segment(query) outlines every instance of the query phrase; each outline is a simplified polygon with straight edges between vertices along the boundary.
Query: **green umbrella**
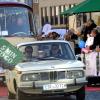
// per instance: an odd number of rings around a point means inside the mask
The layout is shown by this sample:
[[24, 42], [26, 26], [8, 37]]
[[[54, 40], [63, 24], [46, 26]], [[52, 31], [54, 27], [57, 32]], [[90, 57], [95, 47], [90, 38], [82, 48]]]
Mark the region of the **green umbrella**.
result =
[[62, 14], [67, 15], [67, 14], [70, 15], [74, 14], [83, 13], [95, 12], [99, 12], [100, 10], [100, 0], [86, 0], [77, 5], [69, 9], [64, 11]]
[[78, 6], [77, 9], [76, 9], [71, 13], [75, 13], [73, 14], [78, 13], [82, 13], [95, 12], [100, 12], [100, 0], [87, 0], [83, 2], [78, 5], [76, 6]]
[[86, 1], [87, 3], [87, 0], [83, 2], [82, 1], [82, 5], [81, 3], [77, 5], [76, 5], [73, 7], [66, 10], [65, 8], [64, 12], [61, 13], [61, 15], [72, 15], [73, 14], [73, 10], [74, 12], [77, 8], [78, 10], [78, 7], [82, 6]]
[[69, 10], [64, 10], [64, 12], [61, 12], [61, 15], [71, 15], [71, 11], [73, 11], [76, 7], [75, 5], [74, 7], [67, 9]]

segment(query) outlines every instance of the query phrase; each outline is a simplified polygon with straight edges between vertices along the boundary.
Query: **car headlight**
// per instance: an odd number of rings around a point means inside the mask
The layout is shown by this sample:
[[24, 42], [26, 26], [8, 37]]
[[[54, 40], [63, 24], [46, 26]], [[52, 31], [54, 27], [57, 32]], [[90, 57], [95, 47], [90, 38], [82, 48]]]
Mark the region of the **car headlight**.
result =
[[39, 80], [39, 74], [37, 73], [34, 73], [30, 74], [23, 74], [21, 77], [21, 81], [35, 81]]
[[84, 77], [84, 71], [80, 70], [75, 70], [73, 71], [72, 69], [71, 71], [67, 71], [67, 73], [66, 77], [69, 79], [77, 78], [81, 78]]

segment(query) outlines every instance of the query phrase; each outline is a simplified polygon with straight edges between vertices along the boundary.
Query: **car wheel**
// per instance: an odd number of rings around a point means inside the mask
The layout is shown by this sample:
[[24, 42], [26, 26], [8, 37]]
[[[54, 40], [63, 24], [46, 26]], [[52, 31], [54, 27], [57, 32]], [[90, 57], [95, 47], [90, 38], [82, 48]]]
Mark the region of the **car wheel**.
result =
[[8, 99], [15, 99], [15, 94], [14, 94], [9, 91], [8, 92]]
[[85, 86], [83, 86], [83, 87], [79, 89], [76, 93], [76, 100], [85, 100]]
[[16, 94], [16, 100], [24, 100], [25, 96], [23, 92], [21, 92], [17, 87]]

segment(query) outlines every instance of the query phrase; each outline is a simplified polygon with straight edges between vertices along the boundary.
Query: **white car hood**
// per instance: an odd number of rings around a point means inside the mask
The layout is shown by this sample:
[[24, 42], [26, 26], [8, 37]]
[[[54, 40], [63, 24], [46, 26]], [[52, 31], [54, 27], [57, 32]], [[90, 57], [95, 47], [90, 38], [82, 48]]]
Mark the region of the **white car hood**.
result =
[[62, 69], [71, 68], [78, 67], [76, 68], [80, 67], [84, 67], [84, 64], [80, 61], [74, 60], [70, 61], [72, 60], [68, 61], [70, 60], [44, 60], [46, 61], [41, 61], [29, 62], [21, 63], [15, 66], [19, 71], [33, 71], [31, 70], [35, 71], [36, 69], [36, 71], [41, 70], [45, 70], [58, 69]]
[[68, 61], [70, 60], [45, 60], [47, 61], [43, 61], [29, 62], [21, 63], [15, 66], [19, 71], [30, 71], [34, 70], [35, 71], [44, 70], [59, 69], [71, 68], [78, 67], [84, 67], [84, 65], [81, 61], [73, 60]]

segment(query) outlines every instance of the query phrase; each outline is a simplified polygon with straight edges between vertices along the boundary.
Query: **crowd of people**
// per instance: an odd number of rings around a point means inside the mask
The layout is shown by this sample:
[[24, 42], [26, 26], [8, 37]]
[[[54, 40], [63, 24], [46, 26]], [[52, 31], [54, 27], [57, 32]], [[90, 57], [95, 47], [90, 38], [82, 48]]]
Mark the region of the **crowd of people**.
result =
[[[48, 30], [46, 32], [44, 31], [40, 32], [42, 33], [38, 35], [37, 39], [40, 40], [50, 39], [51, 40], [58, 40], [56, 39], [64, 40], [68, 41], [74, 45], [74, 50], [76, 55], [79, 54], [84, 54], [85, 57], [85, 61], [84, 62], [86, 65], [86, 73], [88, 77], [89, 75], [92, 76], [92, 75], [95, 76], [100, 74], [100, 67], [98, 71], [97, 69], [97, 57], [98, 55], [99, 66], [100, 64], [100, 30], [99, 32], [100, 28], [98, 31], [98, 28], [94, 21], [91, 19], [90, 18], [87, 22], [82, 25], [82, 27], [77, 28], [76, 31], [73, 29], [65, 30], [67, 31], [63, 33], [63, 35], [58, 32], [52, 30], [51, 26], [47, 24], [47, 26], [49, 26]], [[44, 28], [46, 28], [46, 24], [45, 27], [43, 27], [43, 30], [47, 30], [45, 29]], [[83, 61], [84, 59], [83, 60], [84, 57], [82, 56], [81, 55], [82, 59]]]
[[[48, 39], [55, 40], [59, 39], [62, 40], [66, 40], [74, 43], [74, 46], [75, 54], [80, 54], [82, 50], [82, 48], [84, 48], [89, 51], [90, 50], [95, 50], [95, 48], [98, 52], [100, 49], [100, 34], [97, 29], [97, 24], [96, 26], [95, 22], [91, 19], [89, 20], [85, 23], [82, 25], [82, 27], [77, 28], [76, 31], [73, 29], [66, 30], [66, 31], [62, 29], [61, 31], [58, 29], [59, 32], [58, 32], [53, 29], [52, 28], [50, 24], [48, 23], [43, 26], [42, 31], [39, 35], [38, 33], [37, 39], [39, 40], [43, 40]], [[78, 43], [81, 41], [83, 41], [85, 45], [83, 46], [85, 47], [80, 47], [80, 45], [83, 45]], [[92, 39], [92, 44], [88, 45], [87, 46], [87, 42], [91, 42], [91, 39]], [[94, 38], [92, 38], [90, 39], [88, 38], [92, 37]], [[64, 32], [61, 32], [62, 31]]]

